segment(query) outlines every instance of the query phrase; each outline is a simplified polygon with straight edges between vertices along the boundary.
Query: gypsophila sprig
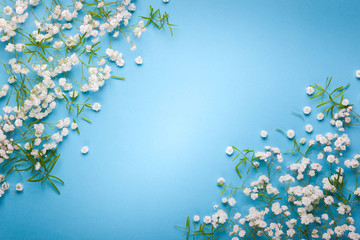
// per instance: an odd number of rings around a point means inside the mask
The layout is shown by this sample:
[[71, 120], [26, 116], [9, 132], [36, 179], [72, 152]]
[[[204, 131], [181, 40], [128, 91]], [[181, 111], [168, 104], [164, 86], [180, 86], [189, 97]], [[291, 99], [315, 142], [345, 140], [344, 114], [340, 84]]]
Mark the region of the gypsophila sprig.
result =
[[[355, 211], [360, 205], [360, 188], [359, 177], [360, 153], [350, 158], [344, 157], [351, 143], [345, 127], [354, 121], [358, 121], [359, 117], [354, 111], [354, 105], [344, 98], [346, 86], [339, 87], [334, 90], [329, 91], [331, 77], [324, 87], [316, 84], [307, 88], [306, 92], [312, 99], [321, 97], [323, 101], [317, 107], [327, 107], [324, 112], [331, 116], [331, 124], [337, 127], [326, 133], [316, 133], [314, 139], [298, 138], [294, 130], [290, 129], [286, 131], [280, 129], [276, 130], [284, 135], [284, 141], [292, 143], [288, 149], [283, 151], [278, 147], [266, 146], [264, 151], [257, 151], [248, 149], [241, 151], [235, 147], [230, 147], [237, 152], [233, 160], [237, 162], [235, 169], [241, 182], [237, 184], [231, 184], [222, 177], [218, 178], [217, 184], [221, 189], [221, 205], [217, 206], [215, 214], [202, 217], [196, 215], [196, 222], [187, 218], [185, 227], [178, 227], [185, 231], [187, 239], [229, 239], [223, 236], [229, 236], [231, 240], [249, 239], [360, 239], [360, 235], [355, 227], [359, 212]], [[305, 118], [312, 118], [309, 105], [304, 110]], [[305, 127], [305, 134], [316, 130], [308, 123]], [[325, 116], [317, 114], [314, 119], [322, 120]], [[245, 179], [240, 172], [247, 173]], [[241, 207], [236, 203], [241, 202]], [[247, 201], [253, 202], [247, 205]]]
[[[0, 40], [6, 52], [0, 62], [4, 71], [8, 76], [5, 83], [0, 87], [0, 98], [3, 98], [3, 112], [0, 116], [0, 163], [1, 167], [0, 178], [2, 185], [0, 196], [10, 189], [23, 191], [23, 184], [17, 184], [15, 188], [9, 185], [7, 181], [8, 176], [14, 172], [18, 172], [30, 182], [48, 183], [60, 194], [57, 184], [64, 184], [63, 180], [53, 175], [53, 170], [60, 157], [57, 151], [59, 144], [65, 140], [70, 132], [69, 128], [80, 133], [78, 122], [79, 118], [90, 123], [92, 122], [84, 115], [88, 110], [98, 112], [101, 108], [101, 104], [92, 102], [90, 93], [98, 92], [110, 78], [123, 79], [125, 78], [113, 75], [114, 67], [120, 68], [125, 65], [124, 57], [120, 50], [113, 47], [112, 43], [118, 38], [124, 38], [132, 51], [136, 49], [134, 39], [139, 38], [146, 30], [144, 22], [140, 21], [129, 24], [137, 5], [129, 0], [120, 0], [108, 2], [100, 1], [60, 1], [56, 0], [48, 1], [32, 0], [26, 1], [5, 1], [0, 7]], [[67, 115], [60, 118], [55, 113], [64, 106]], [[161, 19], [164, 24], [168, 23], [168, 17], [166, 13]], [[86, 146], [80, 151], [85, 155], [90, 149]], [[156, 23], [155, 15], [148, 17]], [[105, 49], [107, 42], [110, 46]]]

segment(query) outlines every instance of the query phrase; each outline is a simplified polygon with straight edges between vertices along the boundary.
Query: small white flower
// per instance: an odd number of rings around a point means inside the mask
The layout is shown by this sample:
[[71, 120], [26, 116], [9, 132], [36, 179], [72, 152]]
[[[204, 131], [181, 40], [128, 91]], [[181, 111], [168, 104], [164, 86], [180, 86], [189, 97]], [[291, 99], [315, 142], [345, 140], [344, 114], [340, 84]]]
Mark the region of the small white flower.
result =
[[229, 205], [233, 207], [234, 205], [235, 207], [236, 201], [235, 199], [231, 197], [231, 198], [228, 199], [228, 201]]
[[332, 196], [326, 196], [328, 197], [324, 198], [324, 201], [326, 205], [330, 205], [334, 203], [334, 200]]
[[311, 124], [307, 124], [305, 127], [306, 132], [311, 133], [313, 130], [313, 126]]
[[225, 179], [222, 177], [221, 177], [216, 181], [221, 184], [225, 183]]
[[325, 116], [324, 115], [323, 113], [319, 113], [317, 116], [317, 120], [321, 121], [322, 120], [323, 120]]
[[203, 220], [205, 224], [207, 224], [211, 223], [211, 217], [209, 216], [205, 216]]
[[268, 133], [267, 132], [263, 130], [262, 132], [261, 130], [261, 136], [262, 138], [266, 138], [268, 135]]
[[349, 104], [349, 100], [347, 99], [343, 99], [342, 103], [340, 103], [344, 106], [350, 105]]
[[17, 191], [22, 191], [23, 189], [23, 185], [19, 183], [17, 183], [15, 188], [16, 188]]
[[227, 150], [225, 151], [229, 156], [233, 154], [234, 150], [231, 146], [229, 146], [225, 149]]
[[35, 170], [37, 170], [38, 171], [41, 167], [40, 161], [39, 163], [38, 161], [35, 165]]
[[3, 11], [3, 13], [5, 13], [7, 15], [11, 15], [13, 12], [12, 8], [10, 6], [6, 6]]
[[101, 104], [99, 103], [94, 103], [92, 107], [92, 110], [97, 111], [99, 111], [101, 108]]
[[143, 64], [143, 58], [142, 60], [141, 56], [139, 56], [136, 58], [135, 59], [136, 64], [141, 65]]
[[304, 114], [306, 114], [306, 115], [310, 114], [311, 110], [311, 107], [307, 106], [306, 105], [303, 109]]
[[74, 130], [78, 128], [77, 122], [76, 124], [74, 121], [71, 125], [71, 129], [73, 129]]
[[306, 88], [306, 92], [308, 95], [312, 95], [314, 92], [314, 88], [310, 86]]
[[1, 189], [5, 191], [9, 189], [10, 186], [9, 185], [7, 182], [4, 182], [1, 187]]
[[295, 134], [294, 130], [291, 129], [287, 131], [287, 137], [290, 139], [294, 138]]
[[360, 78], [360, 70], [357, 70], [356, 73], [356, 77], [359, 78]]
[[234, 219], [239, 219], [241, 216], [242, 215], [238, 212], [237, 212], [234, 217]]
[[89, 147], [88, 146], [84, 146], [83, 148], [82, 146], [81, 153], [86, 154], [88, 153], [89, 149]]
[[194, 222], [199, 222], [200, 218], [198, 215], [195, 215], [193, 218]]

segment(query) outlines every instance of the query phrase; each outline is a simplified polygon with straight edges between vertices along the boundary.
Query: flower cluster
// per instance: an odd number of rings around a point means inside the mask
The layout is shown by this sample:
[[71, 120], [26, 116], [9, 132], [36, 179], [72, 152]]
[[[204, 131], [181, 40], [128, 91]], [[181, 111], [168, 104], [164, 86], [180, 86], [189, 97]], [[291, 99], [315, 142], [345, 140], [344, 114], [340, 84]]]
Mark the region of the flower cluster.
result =
[[[241, 150], [235, 147], [228, 147], [225, 152], [229, 155], [235, 154], [234, 160], [238, 161], [236, 168], [238, 175], [242, 179], [241, 172], [246, 171], [248, 175], [243, 181], [241, 185], [227, 185], [224, 178], [219, 178], [217, 185], [224, 189], [221, 194], [230, 189], [230, 198], [222, 198], [223, 208], [228, 217], [226, 221], [218, 225], [216, 219], [208, 218], [202, 223], [196, 223], [192, 229], [188, 221], [184, 230], [193, 236], [221, 238], [219, 232], [227, 232], [232, 240], [261, 238], [270, 239], [360, 239], [360, 235], [356, 231], [356, 217], [359, 212], [354, 210], [360, 205], [360, 184], [358, 180], [360, 153], [349, 159], [344, 159], [351, 143], [349, 135], [343, 132], [355, 121], [359, 121], [360, 117], [354, 110], [352, 105], [343, 95], [346, 87], [339, 87], [332, 91], [328, 89], [330, 85], [331, 78], [324, 88], [317, 84], [306, 89], [306, 93], [313, 99], [328, 96], [329, 100], [319, 103], [318, 107], [325, 107], [324, 112], [317, 114], [316, 118], [320, 121], [327, 115], [331, 115], [331, 124], [337, 126], [337, 132], [317, 133], [313, 139], [302, 138], [298, 140], [295, 137], [295, 131], [291, 129], [286, 132], [277, 129], [286, 136], [288, 141], [292, 142], [292, 148], [283, 152], [277, 147], [266, 146], [265, 151]], [[229, 203], [243, 197], [237, 193], [240, 190], [254, 202], [248, 208], [247, 214], [241, 218], [244, 205], [239, 209], [235, 204]], [[305, 116], [311, 117], [311, 107], [306, 106], [303, 110]], [[309, 133], [315, 129], [309, 123], [304, 129]], [[256, 180], [248, 183], [248, 179], [260, 172]], [[269, 134], [262, 130], [261, 137], [266, 138]], [[284, 164], [288, 168], [281, 168]]]
[[[83, 101], [84, 96], [81, 92], [98, 92], [108, 78], [123, 78], [112, 75], [114, 70], [111, 66], [113, 61], [121, 68], [125, 63], [122, 53], [112, 48], [110, 43], [121, 36], [129, 43], [131, 50], [135, 50], [136, 46], [132, 39], [139, 38], [146, 30], [146, 26], [152, 21], [145, 24], [142, 20], [135, 24], [131, 25], [132, 12], [136, 10], [136, 5], [129, 0], [123, 0], [111, 2], [99, 1], [95, 4], [84, 1], [58, 1], [18, 0], [4, 3], [0, 12], [0, 39], [9, 58], [4, 57], [1, 61], [4, 71], [9, 74], [6, 84], [0, 86], [0, 98], [8, 97], [2, 112], [0, 116], [0, 163], [2, 167], [0, 197], [11, 187], [6, 181], [7, 177], [14, 171], [28, 171], [31, 176], [27, 181], [43, 183], [47, 181], [59, 192], [56, 183], [64, 183], [61, 179], [50, 174], [60, 156], [57, 152], [57, 147], [68, 136], [70, 128], [80, 133], [77, 121], [81, 119], [90, 122], [83, 115], [87, 109], [97, 111], [101, 109], [101, 103], [90, 103], [90, 97]], [[59, 118], [52, 123], [56, 110], [65, 106], [69, 116]], [[104, 51], [102, 47], [102, 39], [108, 40], [110, 47]], [[84, 154], [88, 153], [89, 149], [86, 145], [80, 150]], [[138, 57], [135, 62], [140, 65], [143, 59]], [[19, 191], [24, 188], [19, 184], [14, 188]], [[82, 73], [80, 77], [73, 72]], [[39, 14], [44, 17], [38, 19]]]

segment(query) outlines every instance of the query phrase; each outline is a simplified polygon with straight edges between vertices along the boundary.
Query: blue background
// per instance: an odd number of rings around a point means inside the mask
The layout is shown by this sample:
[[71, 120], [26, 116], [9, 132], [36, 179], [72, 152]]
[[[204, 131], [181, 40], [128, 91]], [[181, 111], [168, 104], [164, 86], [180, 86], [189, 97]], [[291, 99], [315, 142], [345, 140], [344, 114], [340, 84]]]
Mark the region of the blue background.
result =
[[[124, 53], [125, 68], [116, 70], [117, 74], [126, 77], [125, 81], [109, 80], [101, 91], [93, 97], [93, 102], [98, 101], [104, 106], [98, 114], [90, 112], [86, 115], [93, 123], [80, 122], [81, 134], [71, 133], [60, 147], [61, 158], [54, 172], [66, 182], [60, 189], [62, 195], [58, 195], [49, 186], [41, 187], [36, 184], [24, 183], [24, 191], [19, 194], [6, 194], [0, 201], [1, 214], [0, 239], [183, 239], [183, 233], [173, 225], [184, 225], [186, 217], [198, 214], [202, 217], [212, 212], [212, 205], [220, 202], [220, 191], [216, 185], [217, 178], [223, 176], [229, 182], [236, 181], [234, 165], [224, 151], [228, 145], [262, 150], [265, 145], [275, 145], [283, 149], [290, 145], [274, 128], [295, 129], [298, 136], [314, 136], [305, 133], [303, 125], [310, 122], [314, 124], [315, 132], [324, 132], [328, 127], [327, 122], [321, 125], [316, 122], [316, 109], [304, 122], [290, 112], [302, 112], [303, 105], [314, 105], [305, 94], [306, 85], [316, 82], [323, 83], [328, 76], [332, 76], [337, 84], [352, 83], [347, 95], [355, 104], [359, 103], [359, 81], [355, 77], [355, 71], [360, 68], [359, 40], [360, 36], [360, 2], [356, 0], [285, 0], [271, 1], [249, 0], [205, 1], [173, 0], [168, 4], [157, 1], [138, 2], [136, 15], [147, 15], [149, 3], [169, 13], [171, 22], [179, 25], [172, 38], [169, 33], [150, 29], [137, 42], [137, 50], [131, 53], [125, 43], [114, 47]], [[79, 151], [83, 145], [89, 145], [90, 151], [85, 157]], [[259, 132], [264, 129], [270, 133], [267, 140], [261, 140]], [[133, 61], [140, 54], [145, 63], [139, 67]], [[360, 132], [354, 129], [351, 136], [359, 136]], [[353, 152], [360, 145], [355, 142], [352, 146]]]

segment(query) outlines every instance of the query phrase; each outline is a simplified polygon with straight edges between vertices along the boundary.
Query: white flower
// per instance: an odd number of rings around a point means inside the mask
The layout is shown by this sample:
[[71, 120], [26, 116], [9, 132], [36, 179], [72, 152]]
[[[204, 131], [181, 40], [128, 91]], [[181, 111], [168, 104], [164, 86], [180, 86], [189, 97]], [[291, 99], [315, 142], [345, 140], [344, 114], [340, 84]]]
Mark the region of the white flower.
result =
[[76, 124], [74, 121], [71, 125], [71, 129], [73, 129], [74, 130], [78, 128], [77, 122]]
[[360, 188], [357, 188], [354, 192], [355, 195], [360, 196]]
[[198, 222], [200, 219], [201, 218], [197, 215], [196, 214], [193, 218], [194, 222]]
[[310, 86], [306, 88], [306, 92], [308, 95], [312, 95], [314, 92], [314, 88]]
[[97, 111], [99, 111], [101, 108], [101, 104], [99, 103], [94, 103], [92, 107], [92, 110]]
[[83, 148], [82, 146], [81, 153], [86, 154], [88, 153], [89, 149], [89, 147], [88, 146], [84, 146]]
[[256, 193], [252, 193], [250, 196], [252, 200], [256, 200], [258, 198], [258, 194]]
[[225, 183], [225, 179], [221, 177], [222, 178], [220, 178], [216, 181], [221, 184]]
[[303, 109], [304, 114], [306, 114], [307, 115], [311, 113], [311, 107], [307, 106], [306, 105]]
[[234, 150], [233, 147], [229, 146], [225, 149], [227, 150], [225, 151], [229, 156], [233, 154]]
[[342, 103], [340, 103], [344, 106], [348, 106], [349, 104], [349, 100], [347, 99], [343, 99]]
[[142, 60], [141, 56], [139, 56], [136, 58], [135, 59], [136, 64], [141, 65], [143, 64], [143, 58]]
[[306, 132], [311, 133], [313, 130], [313, 126], [311, 124], [307, 124], [305, 127]]
[[249, 188], [245, 188], [243, 191], [244, 194], [248, 196], [250, 196], [251, 192], [251, 189]]
[[291, 130], [291, 129], [287, 131], [287, 137], [290, 139], [294, 138], [295, 134], [294, 130]]
[[98, 65], [102, 66], [103, 65], [106, 63], [106, 60], [103, 58], [98, 61]]
[[207, 224], [211, 223], [211, 217], [209, 216], [205, 216], [203, 220], [205, 224]]
[[9, 185], [7, 182], [4, 182], [2, 185], [2, 190], [6, 191], [7, 190], [8, 190], [10, 186]]
[[12, 8], [10, 6], [6, 6], [3, 11], [3, 13], [7, 15], [11, 15], [13, 12]]
[[19, 183], [17, 183], [15, 188], [16, 188], [17, 191], [22, 191], [23, 189], [23, 185]]
[[356, 73], [356, 77], [359, 78], [360, 78], [360, 70], [357, 70]]
[[[9, 52], [13, 52], [15, 49], [15, 45], [11, 43], [8, 43], [5, 48], [5, 51]], [[11, 66], [13, 67], [14, 69], [15, 64]], [[16, 66], [18, 66], [17, 64]]]
[[97, 8], [102, 8], [104, 6], [104, 2], [103, 1], [100, 1], [99, 3], [98, 1]]
[[38, 161], [35, 165], [35, 170], [37, 170], [38, 171], [41, 167], [40, 161], [39, 163]]
[[282, 183], [286, 181], [295, 182], [294, 176], [293, 178], [291, 175], [287, 174], [283, 176], [280, 176], [279, 181], [280, 182]]
[[128, 6], [128, 10], [131, 11], [135, 11], [136, 9], [136, 7], [134, 3], [132, 3]]
[[262, 132], [261, 130], [261, 136], [262, 138], [266, 138], [268, 135], [268, 133], [267, 132], [263, 130]]
[[163, 0], [164, 3], [167, 3], [171, 0]]
[[223, 197], [221, 201], [222, 201], [222, 203], [226, 204], [228, 201], [228, 199], [224, 197]]
[[228, 201], [229, 205], [233, 207], [234, 205], [235, 207], [236, 201], [233, 197], [229, 198]]
[[324, 119], [324, 114], [323, 113], [319, 113], [317, 116], [317, 119], [320, 121]]
[[327, 196], [324, 200], [324, 201], [326, 205], [330, 205], [334, 203], [334, 200], [332, 196]]

